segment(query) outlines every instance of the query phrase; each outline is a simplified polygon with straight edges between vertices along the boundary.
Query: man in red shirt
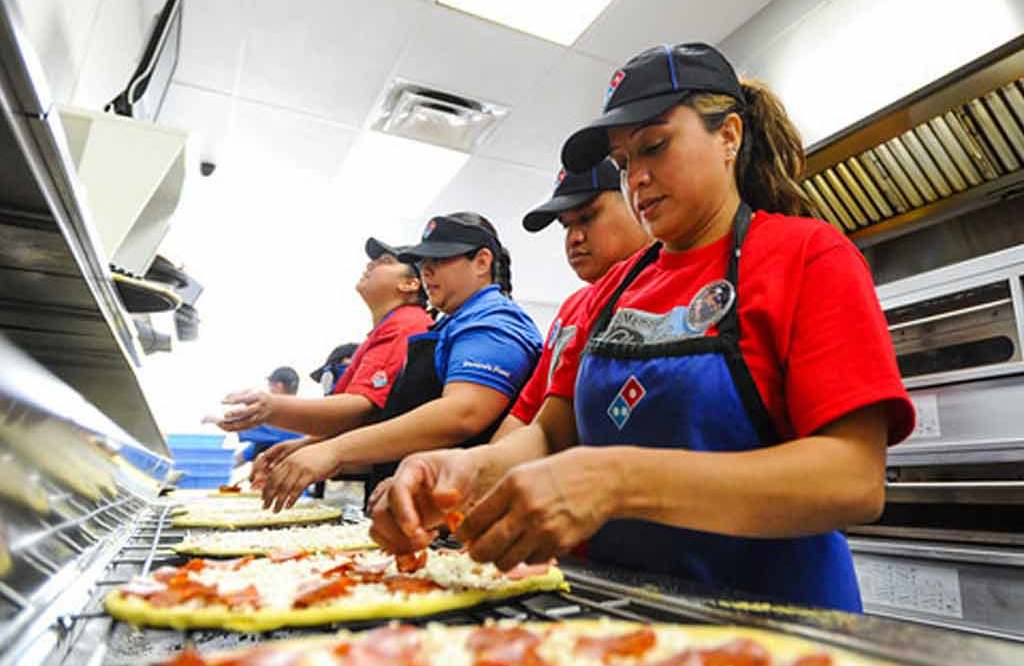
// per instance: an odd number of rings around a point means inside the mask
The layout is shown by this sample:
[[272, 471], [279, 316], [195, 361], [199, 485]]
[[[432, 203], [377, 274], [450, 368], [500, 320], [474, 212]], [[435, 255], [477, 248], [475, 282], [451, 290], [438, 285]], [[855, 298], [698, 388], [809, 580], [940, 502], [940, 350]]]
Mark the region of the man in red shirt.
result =
[[251, 390], [227, 395], [224, 402], [237, 405], [219, 425], [223, 430], [236, 431], [266, 423], [309, 435], [305, 438], [273, 447], [256, 459], [252, 477], [256, 483], [273, 462], [302, 447], [328, 437], [360, 427], [374, 421], [385, 404], [393, 382], [405, 363], [408, 337], [425, 332], [433, 322], [425, 310], [425, 296], [418, 273], [413, 265], [400, 262], [397, 257], [401, 250], [371, 238], [366, 241], [366, 252], [370, 260], [355, 288], [370, 310], [374, 328], [353, 355], [351, 363], [335, 384], [333, 394], [323, 398], [309, 399]]
[[510, 412], [493, 438], [495, 442], [513, 430], [530, 423], [540, 408], [563, 349], [573, 340], [577, 330], [577, 318], [581, 304], [590, 290], [590, 285], [603, 276], [613, 265], [635, 253], [651, 240], [631, 214], [619, 188], [619, 173], [613, 162], [606, 160], [596, 166], [581, 173], [559, 172], [554, 193], [549, 200], [527, 213], [523, 220], [524, 229], [531, 232], [539, 232], [557, 219], [565, 232], [564, 247], [567, 260], [579, 278], [589, 284], [572, 294], [564, 301], [550, 327], [538, 364]]

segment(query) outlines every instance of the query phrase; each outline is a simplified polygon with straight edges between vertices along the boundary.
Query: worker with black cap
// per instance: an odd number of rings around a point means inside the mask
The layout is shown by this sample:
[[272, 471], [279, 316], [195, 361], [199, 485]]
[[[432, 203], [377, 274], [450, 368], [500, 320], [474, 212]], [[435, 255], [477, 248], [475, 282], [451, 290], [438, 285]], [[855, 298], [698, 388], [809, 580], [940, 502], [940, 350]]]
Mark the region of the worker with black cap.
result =
[[[535, 422], [498, 442], [391, 481], [387, 514], [374, 513], [373, 535], [397, 553], [420, 547], [447, 509], [466, 508], [458, 535], [474, 558], [507, 569], [520, 562], [542, 562], [586, 539], [588, 556], [603, 563], [687, 578], [709, 585], [800, 604], [856, 611], [862, 608], [850, 551], [840, 528], [873, 521], [883, 508], [886, 446], [908, 437], [915, 421], [868, 268], [855, 246], [834, 227], [803, 215], [810, 210], [800, 185], [804, 158], [801, 142], [780, 101], [760, 83], [740, 82], [724, 56], [707, 44], [682, 44], [645, 50], [612, 75], [603, 116], [569, 138], [562, 151], [565, 167], [583, 171], [610, 155], [620, 168], [624, 194], [640, 221], [659, 242], [598, 280], [579, 333], [564, 351]], [[493, 479], [485, 493], [473, 493], [478, 478]]]
[[224, 399], [226, 403], [237, 405], [226, 414], [227, 420], [219, 424], [223, 429], [231, 431], [266, 423], [302, 433], [309, 437], [272, 448], [256, 459], [251, 478], [258, 486], [270, 465], [291, 452], [324, 438], [371, 423], [379, 418], [395, 381], [405, 363], [407, 338], [427, 331], [433, 322], [424, 307], [425, 297], [419, 275], [413, 263], [400, 261], [398, 257], [404, 248], [393, 247], [373, 238], [366, 240], [365, 251], [370, 260], [355, 287], [369, 309], [373, 326], [365, 341], [354, 352], [351, 363], [333, 384], [332, 396], [312, 399], [250, 391], [231, 394]]
[[[249, 444], [236, 452], [234, 458], [236, 466], [252, 461], [263, 452], [280, 443], [300, 439], [303, 435], [292, 431], [266, 424], [256, 424], [250, 427], [237, 430], [237, 435], [240, 442]], [[289, 366], [281, 366], [273, 370], [266, 378], [267, 386], [267, 395], [277, 395], [294, 396], [298, 391], [300, 377], [295, 369]]]
[[350, 465], [373, 463], [376, 471], [367, 488], [368, 497], [376, 483], [392, 474], [399, 460], [410, 453], [455, 445], [467, 446], [488, 442], [535, 366], [541, 345], [540, 335], [529, 316], [507, 296], [511, 291], [510, 258], [489, 221], [476, 213], [458, 213], [430, 218], [424, 229], [420, 243], [401, 252], [402, 260], [417, 262], [431, 305], [445, 315], [428, 333], [410, 338], [406, 366], [390, 394], [379, 423], [348, 432], [292, 454], [274, 467], [264, 487], [264, 503], [276, 510], [292, 505], [306, 486]]
[[323, 364], [309, 374], [310, 378], [320, 385], [325, 396], [333, 394], [335, 385], [350, 364], [359, 344], [350, 342], [339, 345], [332, 350]]

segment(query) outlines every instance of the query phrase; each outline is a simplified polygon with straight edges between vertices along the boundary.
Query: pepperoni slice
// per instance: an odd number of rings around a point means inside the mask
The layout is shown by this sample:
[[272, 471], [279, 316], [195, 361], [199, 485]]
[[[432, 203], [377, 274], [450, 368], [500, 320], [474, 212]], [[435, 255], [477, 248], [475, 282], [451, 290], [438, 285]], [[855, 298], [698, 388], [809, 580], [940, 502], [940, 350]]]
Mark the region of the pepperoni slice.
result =
[[535, 565], [528, 565], [524, 563], [520, 563], [504, 574], [509, 580], [520, 580], [533, 577], [546, 575], [551, 565], [547, 563]]
[[158, 607], [164, 607], [178, 605], [193, 599], [198, 599], [209, 602], [218, 600], [217, 586], [206, 585], [196, 581], [186, 579], [182, 580], [177, 577], [171, 581], [170, 586], [166, 589], [144, 597], [148, 602]]
[[293, 603], [293, 607], [298, 608], [305, 608], [319, 602], [336, 598], [348, 594], [351, 587], [355, 585], [355, 581], [345, 578], [332, 578], [326, 582], [312, 587], [301, 593], [297, 596]]
[[749, 639], [739, 639], [717, 648], [695, 650], [689, 649], [684, 651], [659, 662], [654, 666], [771, 666], [771, 658], [766, 649]]
[[396, 565], [399, 572], [404, 573], [414, 573], [424, 567], [428, 559], [426, 550], [415, 553], [401, 554], [395, 554]]
[[444, 519], [449, 531], [454, 534], [465, 518], [464, 514], [459, 511], [452, 511], [445, 514]]
[[161, 662], [158, 666], [209, 666], [209, 664], [194, 648], [186, 648], [185, 650], [169, 660]]
[[333, 649], [333, 655], [345, 658], [343, 663], [353, 666], [412, 666], [419, 663], [421, 640], [419, 632], [416, 628], [409, 626], [387, 626], [364, 633], [357, 643], [341, 643]]
[[280, 563], [292, 560], [300, 560], [309, 557], [310, 553], [304, 550], [295, 550], [273, 549], [267, 556], [270, 561], [276, 563]]
[[355, 571], [356, 566], [353, 562], [348, 561], [334, 567], [323, 572], [321, 576], [325, 578], [349, 576], [347, 575]]
[[656, 644], [656, 636], [653, 630], [646, 628], [612, 637], [596, 637], [582, 636], [578, 638], [574, 650], [576, 654], [580, 654], [592, 659], [600, 659], [608, 664], [613, 658], [622, 657], [640, 657], [647, 653]]
[[542, 639], [528, 630], [518, 627], [507, 628], [483, 627], [472, 632], [467, 640], [466, 647], [474, 653], [473, 666], [546, 666], [546, 662], [536, 653]]
[[798, 658], [791, 666], [834, 666], [834, 662], [831, 656], [824, 654], [815, 654]]
[[233, 609], [242, 606], [251, 606], [258, 609], [261, 601], [261, 598], [257, 588], [253, 585], [249, 585], [239, 590], [227, 593], [219, 593], [218, 600]]
[[201, 559], [190, 559], [183, 565], [177, 571], [184, 571], [199, 572], [206, 568], [207, 564], [205, 560]]
[[220, 485], [218, 489], [220, 493], [230, 494], [237, 493], [241, 493], [241, 486], [238, 484], [234, 484], [232, 485]]
[[431, 580], [409, 576], [394, 576], [388, 578], [383, 581], [389, 592], [395, 593], [400, 592], [411, 594], [425, 593], [444, 589], [443, 587]]

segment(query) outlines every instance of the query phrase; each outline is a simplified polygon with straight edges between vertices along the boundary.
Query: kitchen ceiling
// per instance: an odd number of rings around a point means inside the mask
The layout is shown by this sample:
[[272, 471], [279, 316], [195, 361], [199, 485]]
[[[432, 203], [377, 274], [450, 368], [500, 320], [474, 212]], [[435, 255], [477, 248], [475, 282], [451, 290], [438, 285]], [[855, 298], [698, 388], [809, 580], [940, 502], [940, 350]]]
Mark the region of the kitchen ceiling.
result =
[[[181, 58], [159, 122], [192, 130], [202, 158], [229, 170], [256, 156], [333, 179], [358, 136], [372, 121], [371, 114], [389, 82], [396, 77], [510, 107], [508, 116], [424, 213], [472, 207], [494, 219], [513, 251], [520, 245], [518, 269], [536, 278], [552, 272], [550, 251], [558, 252], [561, 240], [549, 233], [538, 248], [518, 225], [523, 212], [549, 195], [563, 138], [599, 112], [608, 77], [627, 57], [653, 44], [697, 40], [717, 43], [769, 3], [765, 0], [721, 0], [713, 5], [697, 0], [614, 0], [570, 49], [424, 0], [291, 0], [287, 3], [262, 0], [190, 0], [185, 3]], [[399, 221], [412, 230], [423, 220]]]

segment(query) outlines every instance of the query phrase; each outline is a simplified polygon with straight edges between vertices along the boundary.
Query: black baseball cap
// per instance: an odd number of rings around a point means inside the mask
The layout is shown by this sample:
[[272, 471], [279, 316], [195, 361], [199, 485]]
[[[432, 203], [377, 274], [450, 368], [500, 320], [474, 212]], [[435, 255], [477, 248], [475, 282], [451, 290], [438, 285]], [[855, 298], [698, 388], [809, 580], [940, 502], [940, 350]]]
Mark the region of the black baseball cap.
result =
[[718, 50], [706, 43], [686, 43], [672, 46], [664, 45], [650, 48], [633, 57], [620, 69], [613, 74], [608, 87], [602, 116], [576, 132], [565, 143], [562, 150], [562, 162], [570, 171], [583, 171], [595, 165], [608, 155], [610, 149], [607, 134], [608, 128], [642, 123], [657, 117], [694, 92], [710, 92], [728, 95], [743, 103], [745, 99], [740, 83], [732, 66]]
[[620, 189], [619, 171], [611, 159], [605, 159], [596, 166], [581, 172], [569, 172], [564, 169], [559, 171], [554, 192], [551, 198], [525, 215], [523, 219], [523, 227], [530, 232], [537, 232], [548, 226], [559, 214], [587, 203], [603, 191], [616, 191]]
[[336, 347], [331, 351], [323, 365], [311, 372], [309, 376], [316, 382], [319, 383], [324, 372], [332, 366], [336, 364], [345, 358], [349, 358], [353, 356], [358, 348], [358, 344], [354, 343], [345, 343]]
[[406, 249], [406, 246], [393, 246], [383, 242], [370, 236], [365, 243], [365, 253], [371, 260], [375, 260], [385, 254], [389, 254], [398, 258], [401, 252]]
[[287, 366], [283, 366], [275, 369], [267, 378], [269, 382], [282, 384], [287, 392], [293, 394], [297, 392], [299, 381], [299, 376], [294, 368]]
[[402, 261], [413, 262], [426, 258], [446, 258], [458, 256], [485, 247], [495, 250], [498, 241], [493, 235], [483, 228], [466, 224], [451, 216], [438, 216], [429, 220], [424, 228], [421, 243], [404, 249], [399, 256]]

